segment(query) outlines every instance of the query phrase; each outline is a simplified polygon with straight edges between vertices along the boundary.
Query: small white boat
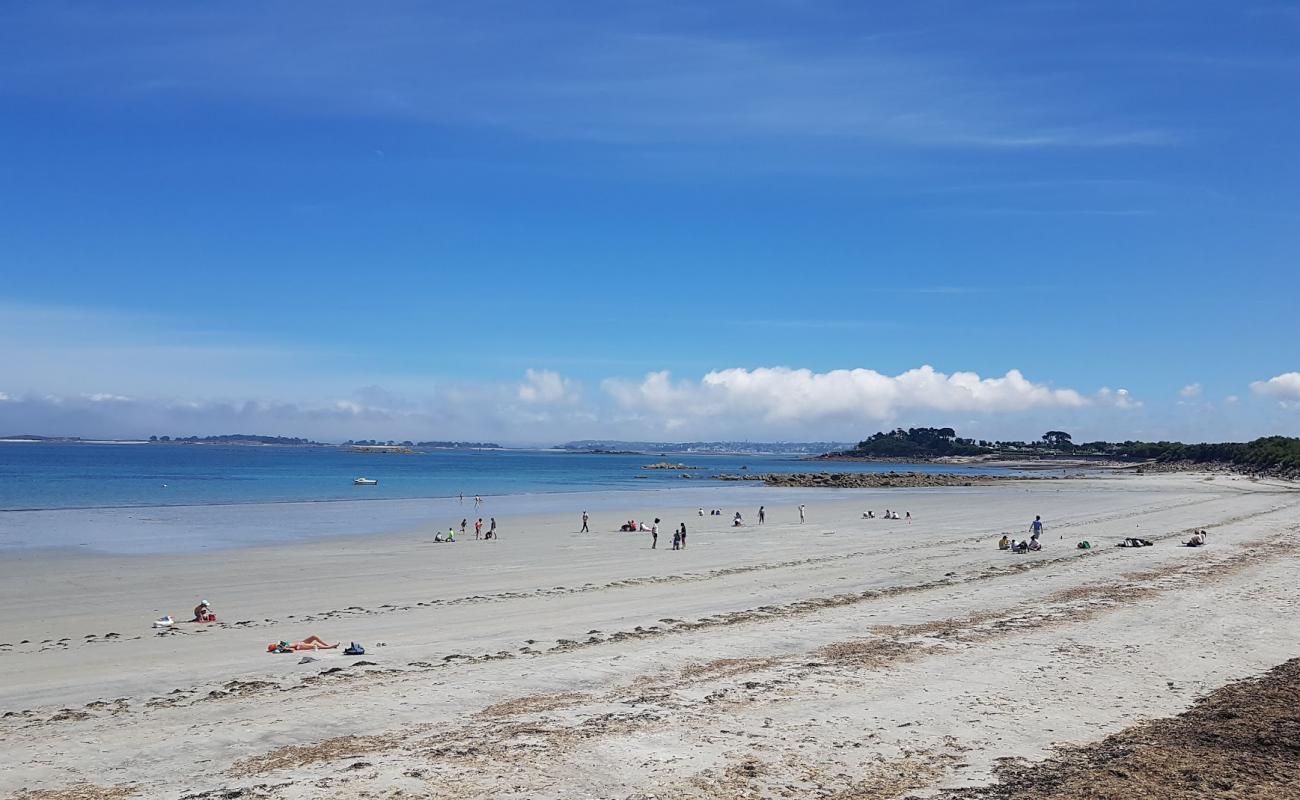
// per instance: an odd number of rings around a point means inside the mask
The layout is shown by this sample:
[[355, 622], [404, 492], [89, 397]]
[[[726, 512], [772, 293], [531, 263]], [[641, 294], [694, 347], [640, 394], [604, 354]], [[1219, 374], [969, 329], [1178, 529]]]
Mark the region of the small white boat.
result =
[[359, 477], [353, 480], [354, 485], [363, 486], [373, 486], [378, 485], [378, 480], [363, 477]]

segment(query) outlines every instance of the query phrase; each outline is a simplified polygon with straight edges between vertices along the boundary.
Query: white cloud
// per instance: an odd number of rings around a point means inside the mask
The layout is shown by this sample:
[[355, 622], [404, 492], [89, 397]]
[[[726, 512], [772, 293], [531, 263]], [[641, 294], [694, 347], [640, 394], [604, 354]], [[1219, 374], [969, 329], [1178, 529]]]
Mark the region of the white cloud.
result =
[[1198, 382], [1184, 386], [1179, 392], [1180, 396], [1187, 399], [1194, 399], [1200, 397], [1202, 393], [1202, 386]]
[[528, 369], [525, 374], [525, 379], [518, 387], [517, 394], [519, 399], [525, 403], [544, 405], [573, 405], [579, 402], [581, 398], [580, 388], [576, 382], [565, 378], [553, 371]]
[[1108, 387], [1104, 387], [1096, 393], [1095, 398], [1100, 405], [1109, 406], [1119, 409], [1125, 410], [1141, 408], [1144, 404], [1132, 396], [1128, 390], [1123, 388], [1112, 390]]
[[1289, 372], [1275, 376], [1264, 381], [1255, 381], [1250, 384], [1251, 391], [1258, 395], [1275, 398], [1283, 405], [1289, 407], [1300, 403], [1300, 372]]
[[[668, 371], [648, 373], [640, 382], [613, 379], [604, 381], [603, 388], [622, 410], [662, 417], [669, 429], [683, 426], [690, 419], [746, 417], [756, 424], [881, 421], [909, 411], [933, 411], [963, 413], [999, 413], [1051, 408], [1078, 409], [1094, 402], [1073, 389], [1057, 389], [1027, 380], [1019, 370], [1011, 370], [1001, 377], [982, 378], [974, 372], [941, 373], [926, 365], [891, 377], [869, 369], [833, 370], [823, 373], [783, 367], [749, 369], [737, 368], [710, 372], [697, 381], [673, 381]], [[1125, 391], [1121, 400], [1133, 403]]]

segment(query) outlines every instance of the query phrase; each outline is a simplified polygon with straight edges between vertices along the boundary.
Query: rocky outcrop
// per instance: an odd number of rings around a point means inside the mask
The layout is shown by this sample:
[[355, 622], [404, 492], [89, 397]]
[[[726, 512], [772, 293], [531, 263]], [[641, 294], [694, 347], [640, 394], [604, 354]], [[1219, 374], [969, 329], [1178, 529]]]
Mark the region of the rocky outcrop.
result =
[[945, 473], [899, 472], [886, 472], [788, 473], [782, 474], [720, 475], [717, 479], [728, 481], [760, 481], [769, 486], [811, 488], [905, 488], [988, 485], [1008, 480], [1028, 479], [1020, 476], [965, 475]]
[[676, 464], [666, 462], [656, 463], [657, 464], [644, 465], [640, 468], [648, 470], [695, 470], [702, 469], [702, 467], [685, 465], [680, 463]]

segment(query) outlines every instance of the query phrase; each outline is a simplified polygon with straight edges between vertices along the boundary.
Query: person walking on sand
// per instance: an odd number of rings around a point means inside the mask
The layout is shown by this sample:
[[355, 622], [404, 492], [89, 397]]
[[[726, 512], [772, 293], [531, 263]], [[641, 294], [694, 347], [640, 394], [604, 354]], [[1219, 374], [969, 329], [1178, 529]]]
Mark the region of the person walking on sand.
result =
[[798, 507], [800, 522], [802, 524], [805, 520], [805, 505], [801, 503]]
[[463, 490], [462, 492], [458, 493], [458, 500], [459, 504], [463, 505], [464, 498], [463, 494]]
[[480, 507], [483, 503], [481, 496], [476, 495], [474, 499], [474, 503], [476, 508]]
[[480, 541], [482, 532], [483, 522], [482, 517], [476, 519], [475, 526], [475, 539]]
[[759, 524], [764, 524], [765, 520], [765, 508], [761, 505], [757, 514]]
[[467, 518], [463, 518], [460, 524], [460, 533], [463, 538], [466, 534], [467, 524]]
[[582, 513], [582, 526], [580, 532], [583, 533], [589, 533], [589, 519], [588, 512], [584, 510]]
[[650, 530], [652, 538], [652, 549], [657, 549], [658, 527], [659, 518], [656, 518], [653, 523]]
[[1043, 528], [1043, 524], [1041, 520], [1041, 516], [1036, 515], [1034, 520], [1030, 526], [1030, 530], [1035, 539], [1042, 534]]

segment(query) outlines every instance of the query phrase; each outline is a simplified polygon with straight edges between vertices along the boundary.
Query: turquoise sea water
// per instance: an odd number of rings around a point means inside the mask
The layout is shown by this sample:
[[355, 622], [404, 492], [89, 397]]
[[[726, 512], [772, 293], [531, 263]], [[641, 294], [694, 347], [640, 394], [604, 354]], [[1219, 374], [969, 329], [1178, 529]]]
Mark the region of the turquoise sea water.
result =
[[[672, 508], [715, 507], [752, 514], [760, 503], [793, 515], [798, 505], [889, 490], [770, 488], [755, 482], [723, 482], [707, 479], [721, 473], [760, 472], [905, 470], [990, 473], [997, 469], [923, 465], [890, 465], [803, 461], [789, 457], [650, 455], [583, 455], [541, 451], [435, 451], [410, 455], [352, 453], [332, 448], [303, 448], [51, 443], [40, 444], [0, 443], [0, 553], [44, 550], [106, 554], [190, 553], [389, 532], [445, 530], [467, 517], [497, 517], [504, 534], [519, 535], [531, 515], [573, 514], [576, 526], [581, 510], [591, 511], [594, 530], [617, 530], [618, 514], [635, 510], [639, 518]], [[644, 465], [663, 461], [695, 466], [688, 481], [677, 471], [640, 469]], [[353, 486], [358, 475], [380, 480], [378, 487]], [[474, 506], [474, 494], [483, 496], [483, 506]]]
[[[0, 443], [0, 511], [51, 509], [194, 505], [341, 500], [470, 497], [612, 490], [640, 490], [720, 484], [705, 479], [724, 473], [754, 472], [903, 471], [998, 473], [997, 468], [803, 461], [793, 457], [673, 455], [593, 455], [538, 451], [436, 451], [406, 455], [349, 452], [334, 448], [317, 448], [46, 443]], [[640, 469], [644, 465], [662, 461], [700, 467], [688, 473], [696, 480], [684, 480], [677, 471]], [[362, 476], [379, 480], [379, 486], [352, 486], [353, 479]]]

